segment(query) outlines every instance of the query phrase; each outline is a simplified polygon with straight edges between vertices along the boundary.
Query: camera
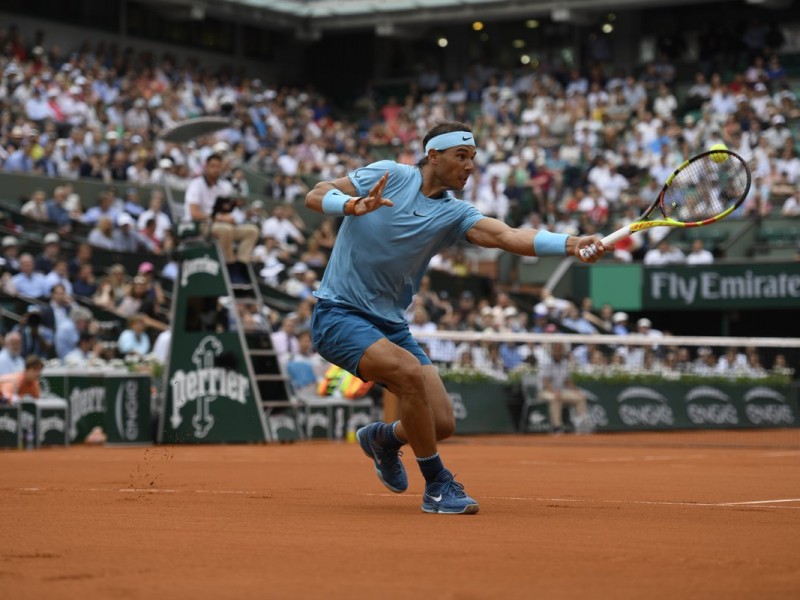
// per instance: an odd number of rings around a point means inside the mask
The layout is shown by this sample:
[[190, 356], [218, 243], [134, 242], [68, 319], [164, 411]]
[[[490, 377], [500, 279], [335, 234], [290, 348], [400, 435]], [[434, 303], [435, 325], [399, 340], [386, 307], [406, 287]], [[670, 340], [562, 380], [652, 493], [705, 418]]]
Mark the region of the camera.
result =
[[226, 196], [221, 196], [216, 198], [212, 213], [212, 218], [216, 217], [219, 214], [226, 214], [232, 212], [234, 208], [235, 204], [235, 198], [230, 197]]

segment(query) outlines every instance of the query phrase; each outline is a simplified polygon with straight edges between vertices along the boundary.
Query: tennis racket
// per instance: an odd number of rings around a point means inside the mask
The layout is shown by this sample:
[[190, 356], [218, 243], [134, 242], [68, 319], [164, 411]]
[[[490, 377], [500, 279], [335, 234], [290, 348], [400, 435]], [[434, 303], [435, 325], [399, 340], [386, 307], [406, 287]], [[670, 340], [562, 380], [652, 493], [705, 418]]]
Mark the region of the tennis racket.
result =
[[[713, 149], [694, 156], [680, 165], [667, 179], [658, 197], [639, 219], [621, 228], [602, 239], [603, 245], [611, 244], [638, 231], [658, 226], [692, 228], [712, 224], [731, 214], [745, 199], [751, 186], [751, 173], [743, 157], [727, 149]], [[591, 245], [581, 250], [581, 255], [585, 258], [592, 256], [596, 249]]]

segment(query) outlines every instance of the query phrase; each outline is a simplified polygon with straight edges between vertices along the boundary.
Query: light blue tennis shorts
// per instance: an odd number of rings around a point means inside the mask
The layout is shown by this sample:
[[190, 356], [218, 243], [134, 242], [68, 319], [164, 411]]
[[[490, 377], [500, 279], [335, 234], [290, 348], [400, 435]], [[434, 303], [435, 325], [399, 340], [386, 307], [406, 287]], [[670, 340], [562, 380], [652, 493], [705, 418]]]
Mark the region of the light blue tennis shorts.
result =
[[389, 322], [377, 316], [360, 311], [356, 308], [322, 299], [318, 299], [311, 321], [311, 329], [313, 345], [319, 354], [328, 361], [341, 367], [353, 374], [358, 375], [358, 364], [367, 348], [382, 338], [386, 339], [412, 353], [419, 361], [421, 365], [431, 365], [431, 361], [412, 336], [406, 323], [400, 324]]

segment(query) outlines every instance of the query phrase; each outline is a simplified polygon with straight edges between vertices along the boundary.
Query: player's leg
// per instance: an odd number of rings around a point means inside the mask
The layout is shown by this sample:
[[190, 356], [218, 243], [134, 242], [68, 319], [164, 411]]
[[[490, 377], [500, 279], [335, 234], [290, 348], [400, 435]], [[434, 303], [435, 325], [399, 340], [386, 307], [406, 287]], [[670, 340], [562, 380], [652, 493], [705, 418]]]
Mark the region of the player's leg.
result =
[[[384, 438], [389, 443], [407, 440], [413, 450], [426, 483], [422, 506], [423, 511], [432, 513], [453, 514], [472, 514], [478, 512], [479, 504], [466, 494], [463, 487], [444, 466], [438, 452], [437, 439], [449, 437], [454, 432], [454, 417], [447, 393], [433, 365], [421, 365], [419, 357], [384, 338], [376, 342], [365, 351], [359, 363], [359, 375], [365, 379], [381, 381], [399, 397], [400, 423], [395, 425], [393, 430], [387, 431]], [[393, 425], [373, 424], [381, 428], [389, 428]], [[365, 428], [359, 431], [362, 436], [370, 432]], [[409, 346], [411, 342], [405, 341], [404, 345]]]
[[[315, 307], [311, 323], [312, 336], [314, 347], [325, 359], [366, 380], [376, 381], [386, 386], [386, 381], [366, 375], [359, 367], [359, 363], [369, 348], [381, 341], [393, 350], [405, 355], [402, 359], [413, 360], [413, 356], [387, 341], [382, 331], [363, 315], [349, 308], [320, 299]], [[357, 436], [361, 449], [373, 462], [375, 470], [380, 480], [387, 488], [396, 493], [404, 492], [409, 487], [405, 469], [399, 457], [400, 449], [405, 442], [394, 435], [394, 424], [374, 423], [357, 430]]]

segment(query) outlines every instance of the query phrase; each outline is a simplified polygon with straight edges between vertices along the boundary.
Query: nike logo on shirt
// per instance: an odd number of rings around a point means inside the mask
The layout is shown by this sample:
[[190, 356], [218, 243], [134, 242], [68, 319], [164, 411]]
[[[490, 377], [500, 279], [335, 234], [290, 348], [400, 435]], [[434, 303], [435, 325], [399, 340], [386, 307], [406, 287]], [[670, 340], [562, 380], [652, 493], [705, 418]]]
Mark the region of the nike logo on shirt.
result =
[[429, 215], [420, 214], [416, 211], [413, 211], [413, 215], [419, 217], [426, 217]]

